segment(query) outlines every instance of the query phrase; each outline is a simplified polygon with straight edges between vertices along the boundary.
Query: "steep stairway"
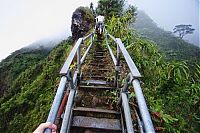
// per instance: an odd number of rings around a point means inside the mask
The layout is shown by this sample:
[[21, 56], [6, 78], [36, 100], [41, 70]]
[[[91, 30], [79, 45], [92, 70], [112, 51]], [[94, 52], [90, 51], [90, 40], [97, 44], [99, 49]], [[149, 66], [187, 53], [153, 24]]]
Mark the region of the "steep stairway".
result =
[[[79, 38], [67, 58], [60, 72], [61, 76], [62, 76], [52, 105], [47, 120], [48, 122], [55, 123], [58, 127], [58, 132], [65, 133], [131, 133], [138, 132], [143, 133], [144, 131], [153, 133], [155, 132], [149, 111], [147, 106], [145, 100], [140, 83], [140, 78], [142, 77], [131, 57], [125, 47], [120, 38], [116, 38], [106, 32], [104, 40], [96, 40], [95, 32], [94, 32], [82, 38]], [[135, 94], [134, 103], [129, 102], [129, 92], [134, 92]], [[111, 48], [107, 37], [113, 41]], [[48, 128], [44, 133], [49, 133], [52, 131]], [[132, 105], [130, 109], [129, 103]], [[90, 45], [83, 45], [87, 43]]]
[[115, 66], [111, 62], [111, 58], [108, 54], [108, 51], [103, 48], [102, 44], [96, 42], [91, 50], [92, 52], [89, 53], [89, 58], [86, 62], [82, 72], [82, 78], [79, 86], [77, 92], [77, 96], [75, 101], [75, 105], [73, 109], [73, 113], [71, 125], [71, 133], [106, 133], [110, 132], [114, 133], [118, 133], [122, 132], [121, 119], [121, 115], [120, 111], [117, 107], [113, 97], [108, 95], [116, 91], [116, 89], [113, 84], [113, 78], [109, 76], [112, 75], [112, 71], [109, 71]]

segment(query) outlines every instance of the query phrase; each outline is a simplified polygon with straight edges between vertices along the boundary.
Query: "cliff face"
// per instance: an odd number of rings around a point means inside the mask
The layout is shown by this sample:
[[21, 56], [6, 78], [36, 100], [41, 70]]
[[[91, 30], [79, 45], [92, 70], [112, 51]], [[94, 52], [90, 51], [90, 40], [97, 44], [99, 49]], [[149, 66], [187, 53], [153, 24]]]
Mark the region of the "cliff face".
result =
[[89, 8], [85, 7], [80, 7], [78, 8], [73, 12], [72, 19], [71, 29], [72, 35], [73, 40], [77, 40], [79, 38], [84, 36], [94, 25], [94, 16], [92, 14], [91, 10]]

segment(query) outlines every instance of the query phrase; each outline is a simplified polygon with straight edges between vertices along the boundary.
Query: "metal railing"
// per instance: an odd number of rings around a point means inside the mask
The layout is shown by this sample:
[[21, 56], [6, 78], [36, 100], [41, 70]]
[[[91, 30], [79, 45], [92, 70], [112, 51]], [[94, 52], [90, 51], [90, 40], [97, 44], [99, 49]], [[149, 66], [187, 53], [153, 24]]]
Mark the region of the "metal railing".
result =
[[[120, 103], [122, 106], [122, 110], [125, 121], [126, 129], [128, 133], [133, 133], [134, 131], [133, 123], [131, 117], [128, 95], [127, 94], [130, 83], [131, 83], [134, 88], [139, 110], [139, 114], [137, 116], [138, 121], [141, 132], [143, 132], [154, 133], [155, 131], [153, 125], [142, 91], [140, 84], [139, 79], [141, 75], [132, 59], [123, 44], [120, 38], [116, 38], [111, 35], [107, 33], [105, 35], [106, 40], [106, 44], [115, 66], [115, 84], [117, 89], [119, 89], [119, 85], [120, 63], [120, 56], [123, 55], [126, 62], [131, 73], [127, 75], [127, 77], [126, 82], [124, 86], [121, 90], [120, 97]], [[83, 38], [79, 38], [78, 40], [71, 51], [62, 68], [60, 72], [62, 76], [61, 80], [54, 99], [49, 115], [47, 121], [48, 122], [54, 123], [63, 97], [64, 92], [67, 88], [69, 90], [69, 94], [67, 102], [65, 109], [63, 121], [62, 123], [60, 132], [63, 133], [67, 132], [68, 133], [70, 128], [69, 128], [72, 117], [72, 109], [76, 92], [77, 84], [81, 71], [81, 67], [84, 62], [87, 55], [93, 44], [94, 40], [94, 32]], [[86, 50], [82, 57], [81, 56], [81, 46], [85, 40], [91, 38], [91, 43]], [[75, 71], [73, 77], [70, 70], [70, 66], [72, 63], [76, 55], [77, 55], [77, 68]], [[116, 54], [116, 58], [108, 42], [108, 37], [112, 39], [116, 44], [117, 53]], [[51, 131], [50, 129], [46, 129], [44, 133], [50, 133]], [[140, 119], [141, 116], [141, 121]]]
[[[75, 94], [76, 90], [78, 75], [79, 77], [81, 66], [81, 64], [83, 64], [86, 57], [89, 51], [89, 50], [93, 44], [94, 36], [94, 32], [88, 35], [88, 36], [81, 38], [78, 39], [65, 62], [60, 72], [61, 76], [62, 75], [55, 97], [48, 116], [47, 121], [48, 122], [54, 123], [56, 119], [57, 114], [62, 100], [64, 92], [66, 89], [66, 88], [70, 90], [70, 91], [67, 103], [65, 108], [65, 112], [62, 126], [61, 127], [61, 132], [65, 132], [69, 125], [69, 121], [71, 116], [71, 110]], [[81, 59], [81, 47], [80, 47], [83, 43], [85, 41], [89, 39], [90, 37], [91, 39], [91, 43], [87, 49], [82, 57]], [[76, 55], [77, 53], [77, 68], [74, 74], [72, 78], [72, 74], [70, 70], [70, 65], [71, 65], [73, 60]], [[45, 133], [51, 133], [51, 130], [46, 128]]]
[[[140, 84], [139, 79], [141, 76], [141, 75], [132, 59], [123, 44], [120, 38], [116, 38], [106, 32], [105, 36], [106, 40], [106, 43], [114, 64], [115, 64], [115, 83], [117, 86], [118, 88], [118, 84], [120, 69], [119, 70], [120, 54], [122, 54], [123, 55], [126, 62], [130, 71], [130, 73], [127, 78], [127, 82], [122, 89], [120, 98], [123, 109], [126, 125], [126, 126], [128, 133], [133, 133], [134, 131], [133, 125], [132, 121], [130, 117], [130, 111], [127, 93], [128, 91], [129, 83], [128, 83], [129, 81], [132, 85], [133, 86], [137, 101], [139, 110], [139, 113], [142, 119], [143, 125], [145, 126], [142, 126], [141, 121], [138, 121], [142, 133], [144, 129], [145, 132], [151, 133], [155, 133], [155, 130], [151, 119], [150, 114], [147, 107], [143, 93]], [[116, 44], [117, 53], [116, 58], [114, 55], [108, 43], [108, 37], [110, 37]], [[131, 79], [130, 81], [128, 80]]]

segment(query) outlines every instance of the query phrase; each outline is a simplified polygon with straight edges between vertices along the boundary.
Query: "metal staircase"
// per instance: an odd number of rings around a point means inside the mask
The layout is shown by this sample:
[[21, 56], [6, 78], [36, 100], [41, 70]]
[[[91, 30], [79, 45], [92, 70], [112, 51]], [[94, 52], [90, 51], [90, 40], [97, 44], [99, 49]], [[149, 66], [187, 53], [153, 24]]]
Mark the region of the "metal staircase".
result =
[[[95, 34], [94, 32], [83, 38], [79, 38], [64, 64], [60, 72], [62, 77], [49, 114], [47, 121], [56, 124], [58, 127], [58, 132], [65, 133], [125, 133], [144, 132], [153, 133], [155, 132], [147, 106], [140, 85], [139, 79], [141, 76], [136, 66], [119, 38], [115, 38], [111, 35], [107, 33], [104, 35], [106, 45], [103, 45], [104, 41], [95, 40]], [[131, 110], [136, 117], [136, 121], [131, 118], [131, 111], [129, 106], [128, 91], [130, 85], [133, 86], [137, 101], [138, 109]], [[119, 81], [121, 73], [120, 67], [121, 69], [120, 58], [122, 55], [128, 67], [130, 72], [127, 76], [125, 84], [122, 86]], [[107, 40], [110, 39], [116, 44], [116, 57]], [[86, 50], [83, 49], [83, 43], [90, 42]], [[71, 64], [76, 64], [75, 69], [70, 69]], [[50, 129], [46, 129], [45, 132], [50, 133]], [[115, 92], [115, 95], [110, 95]], [[117, 99], [117, 102], [113, 101]]]

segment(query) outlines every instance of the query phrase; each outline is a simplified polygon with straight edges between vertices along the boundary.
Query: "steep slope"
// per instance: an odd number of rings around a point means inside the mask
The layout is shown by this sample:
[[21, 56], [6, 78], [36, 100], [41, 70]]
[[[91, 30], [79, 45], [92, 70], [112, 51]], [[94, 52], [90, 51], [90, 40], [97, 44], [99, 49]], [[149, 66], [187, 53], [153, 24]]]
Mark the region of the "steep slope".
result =
[[161, 51], [166, 53], [166, 55], [167, 59], [171, 60], [173, 59], [178, 60], [182, 60], [190, 62], [200, 62], [200, 48], [183, 40], [176, 37], [170, 32], [168, 32], [158, 27], [154, 21], [146, 14], [142, 11], [138, 11], [137, 13], [137, 17], [135, 22], [134, 27], [139, 33], [143, 37], [151, 40], [155, 42], [159, 47], [159, 48]]
[[4, 94], [9, 92], [9, 87], [10, 89], [11, 85], [13, 82], [20, 74], [22, 72], [29, 68], [41, 60], [43, 60], [48, 54], [49, 52], [50, 51], [42, 48], [38, 49], [30, 49], [26, 48], [25, 50], [24, 48], [19, 50], [18, 50], [13, 53], [5, 59], [0, 63], [0, 96], [1, 98]]
[[[29, 46], [15, 52], [7, 58], [0, 63], [0, 114], [0, 132], [7, 132], [11, 133], [20, 132], [33, 132], [33, 131], [39, 123], [46, 121], [52, 101], [60, 79], [59, 74], [60, 69], [63, 63], [70, 51], [74, 41], [71, 36], [68, 39], [61, 42], [55, 47], [55, 42], [48, 40], [40, 41], [39, 44], [33, 44]], [[87, 29], [82, 29], [83, 34], [87, 33], [91, 28], [93, 23], [87, 23], [91, 21], [91, 12], [88, 8], [82, 7], [75, 11], [78, 13], [81, 12], [81, 19], [80, 23], [75, 23], [80, 26], [87, 25]], [[46, 45], [47, 41], [49, 43]]]
[[61, 66], [69, 51], [72, 43], [71, 39], [61, 42], [57, 47], [52, 50], [46, 58], [36, 63], [28, 69], [27, 69], [19, 75], [17, 79], [14, 80], [12, 85], [10, 89], [11, 90], [7, 95], [0, 99], [0, 115], [2, 116], [0, 119], [0, 130], [3, 132], [15, 132], [18, 126], [18, 132], [32, 132], [35, 127], [39, 123], [46, 120], [46, 117], [50, 107], [54, 94], [54, 90], [57, 84], [59, 75], [58, 74]]
[[[107, 31], [116, 37], [120, 37], [122, 41], [125, 45], [130, 55], [133, 59], [135, 63], [143, 77], [141, 78], [143, 91], [149, 108], [151, 113], [155, 128], [157, 132], [198, 132], [199, 130], [200, 103], [200, 66], [194, 65], [192, 70], [185, 61], [173, 61], [169, 58], [166, 62], [165, 54], [161, 52], [161, 46], [156, 44], [152, 41], [146, 38], [138, 36], [139, 35], [132, 30], [126, 23], [129, 18], [126, 16], [122, 16], [124, 17], [118, 18], [112, 17], [107, 25]], [[130, 89], [130, 103], [133, 107], [136, 105], [132, 104], [136, 101], [135, 96], [133, 89]], [[187, 56], [192, 62], [193, 57]]]

